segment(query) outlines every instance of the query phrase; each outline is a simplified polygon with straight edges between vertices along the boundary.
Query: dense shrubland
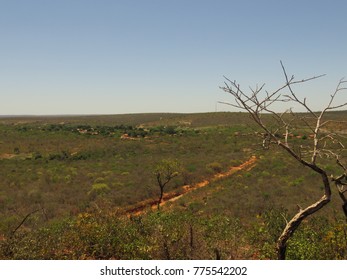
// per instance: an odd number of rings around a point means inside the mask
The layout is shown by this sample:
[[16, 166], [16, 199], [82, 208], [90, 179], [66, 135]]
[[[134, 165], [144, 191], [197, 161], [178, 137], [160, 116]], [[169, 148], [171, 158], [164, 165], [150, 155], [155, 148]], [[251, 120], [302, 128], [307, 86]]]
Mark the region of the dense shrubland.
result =
[[[1, 259], [269, 259], [276, 258], [275, 245], [278, 235], [283, 227], [284, 221], [282, 216], [284, 209], [268, 209], [251, 223], [247, 225], [235, 217], [223, 215], [201, 216], [189, 211], [161, 212], [153, 212], [137, 217], [128, 217], [118, 213], [100, 211], [80, 213], [75, 217], [52, 222], [48, 225], [31, 231], [21, 231], [10, 239], [0, 241]], [[315, 218], [306, 223], [295, 235], [288, 245], [288, 259], [346, 259], [347, 255], [346, 223], [342, 220], [330, 222], [322, 218]]]

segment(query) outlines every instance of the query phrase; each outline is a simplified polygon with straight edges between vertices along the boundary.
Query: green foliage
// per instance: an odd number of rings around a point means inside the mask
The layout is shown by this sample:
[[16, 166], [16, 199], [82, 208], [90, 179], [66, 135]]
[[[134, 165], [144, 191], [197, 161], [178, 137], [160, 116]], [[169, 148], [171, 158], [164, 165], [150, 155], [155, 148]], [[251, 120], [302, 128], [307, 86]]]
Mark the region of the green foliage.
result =
[[[251, 122], [243, 113], [215, 113], [211, 114], [150, 114], [114, 116], [30, 118], [26, 119], [4, 119], [0, 124], [0, 259], [149, 259], [168, 258], [175, 259], [216, 258], [218, 253], [223, 259], [244, 258], [275, 258], [275, 242], [283, 228], [286, 218], [291, 217], [296, 210], [296, 204], [307, 205], [322, 194], [320, 178], [291, 159], [284, 159], [275, 146], [270, 153], [259, 151], [259, 144], [254, 142], [254, 134]], [[323, 224], [313, 220], [303, 224], [288, 246], [288, 256], [294, 259], [317, 258], [346, 259], [345, 223], [335, 219], [332, 209], [340, 209], [339, 201], [335, 197], [322, 215], [328, 217]], [[253, 154], [257, 154], [257, 165], [250, 170], [240, 171], [229, 178], [224, 178], [189, 193], [175, 203], [165, 205], [161, 211], [128, 219], [122, 209], [146, 200], [156, 198], [158, 194], [153, 172], [162, 159], [174, 159], [180, 165], [179, 175], [168, 186], [168, 191], [174, 191], [185, 184], [193, 185], [213, 177], [214, 173], [222, 171], [230, 166], [238, 166]], [[44, 207], [44, 213], [38, 213], [26, 221], [10, 241], [9, 235], [27, 213]], [[327, 161], [323, 163], [332, 174], [339, 172], [334, 163]], [[124, 133], [136, 139], [120, 139]], [[298, 146], [303, 143], [301, 139], [296, 139]]]
[[[332, 259], [347, 259], [347, 225], [345, 221], [341, 220], [335, 220], [335, 222], [330, 222], [324, 217], [313, 217], [307, 221], [303, 222], [288, 243], [287, 254], [287, 259], [309, 260]], [[288, 217], [287, 210], [283, 209], [272, 208], [257, 216], [257, 220], [252, 227], [248, 234], [248, 240], [257, 248], [256, 257], [260, 259], [276, 259], [276, 253], [275, 249], [277, 240], [284, 228]]]
[[67, 151], [60, 151], [62, 152], [58, 153], [49, 154], [48, 159], [51, 160], [63, 160], [61, 161], [69, 159], [70, 155]]
[[254, 246], [258, 248], [258, 252], [256, 254], [258, 259], [276, 259], [276, 253], [275, 248], [276, 242], [278, 238], [283, 230], [286, 224], [287, 214], [287, 210], [283, 208], [275, 208], [271, 207], [262, 213], [257, 214], [256, 220], [252, 225], [252, 229], [249, 231], [248, 236], [249, 240]]
[[176, 134], [176, 132], [177, 132], [175, 127], [172, 126], [168, 126], [164, 128], [163, 132], [170, 135]]
[[222, 163], [221, 165], [219, 162], [211, 162], [213, 163], [208, 163], [210, 164], [206, 165], [207, 170], [213, 173], [221, 173], [223, 169]]
[[38, 160], [38, 159], [42, 159], [43, 157], [41, 153], [39, 152], [34, 152], [33, 155], [33, 159]]
[[104, 183], [105, 182], [105, 178], [101, 177], [99, 177], [95, 179], [94, 182], [96, 184], [100, 183]]
[[187, 212], [165, 213], [161, 212], [151, 213], [145, 216], [126, 218], [99, 212], [79, 214], [75, 219], [67, 219], [34, 231], [18, 234], [11, 240], [0, 242], [0, 257], [15, 259], [211, 259], [216, 258], [216, 251], [218, 251], [221, 258], [225, 259], [242, 257], [239, 250], [243, 242], [240, 238], [242, 231], [239, 221], [221, 216], [216, 216], [210, 219], [197, 217]]
[[290, 242], [287, 251], [288, 259], [314, 260], [325, 259], [327, 260], [332, 259], [347, 259], [347, 225], [345, 221], [337, 221], [333, 224], [331, 224], [324, 218], [312, 218], [309, 224], [306, 223], [299, 228]]
[[181, 170], [181, 165], [177, 160], [167, 159], [162, 159], [155, 167], [154, 174], [157, 175], [159, 175], [163, 180], [167, 180], [178, 175]]
[[109, 186], [105, 183], [97, 183], [93, 184], [91, 189], [88, 193], [89, 196], [95, 198], [96, 196], [105, 194], [109, 192], [110, 190]]
[[305, 181], [304, 177], [299, 177], [295, 179], [292, 179], [294, 180], [290, 182], [290, 185], [296, 187], [301, 185]]

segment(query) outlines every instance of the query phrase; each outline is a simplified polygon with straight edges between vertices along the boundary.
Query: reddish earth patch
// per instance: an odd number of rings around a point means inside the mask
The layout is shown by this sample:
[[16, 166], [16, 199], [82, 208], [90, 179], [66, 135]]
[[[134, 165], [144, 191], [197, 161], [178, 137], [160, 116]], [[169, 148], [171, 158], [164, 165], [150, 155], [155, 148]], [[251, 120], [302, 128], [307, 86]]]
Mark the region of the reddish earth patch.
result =
[[10, 159], [16, 157], [16, 155], [15, 154], [11, 154], [5, 153], [1, 155], [0, 154], [0, 159]]

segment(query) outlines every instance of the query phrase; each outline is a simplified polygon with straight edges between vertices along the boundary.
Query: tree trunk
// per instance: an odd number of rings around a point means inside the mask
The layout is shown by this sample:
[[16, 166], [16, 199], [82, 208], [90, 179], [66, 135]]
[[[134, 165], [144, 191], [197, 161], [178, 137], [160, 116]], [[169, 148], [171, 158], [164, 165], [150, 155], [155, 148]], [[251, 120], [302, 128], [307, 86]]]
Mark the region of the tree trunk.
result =
[[[347, 181], [346, 183], [347, 177], [347, 170], [338, 160], [338, 164], [345, 169], [345, 173], [340, 176], [336, 178], [334, 178], [332, 177], [333, 182], [334, 181], [338, 191], [338, 193], [343, 203], [342, 206], [342, 208], [347, 222], [347, 199], [344, 193], [347, 191], [347, 189], [345, 188], [347, 185]], [[342, 181], [344, 180], [345, 182]]]
[[342, 206], [346, 219], [347, 217], [347, 203], [344, 203], [344, 205]]
[[287, 242], [292, 236], [297, 228], [298, 228], [302, 221], [310, 215], [316, 212], [326, 205], [330, 200], [331, 194], [329, 191], [327, 195], [326, 193], [320, 200], [304, 209], [300, 209], [298, 213], [288, 222], [286, 226], [278, 240], [276, 246], [278, 258], [280, 260], [285, 260], [286, 256]]
[[347, 200], [345, 196], [343, 191], [337, 190], [339, 191], [339, 195], [343, 202], [342, 208], [345, 215], [346, 221], [347, 219]]
[[157, 208], [159, 210], [161, 202], [163, 197], [164, 187], [161, 187], [160, 185], [160, 196], [158, 201]]

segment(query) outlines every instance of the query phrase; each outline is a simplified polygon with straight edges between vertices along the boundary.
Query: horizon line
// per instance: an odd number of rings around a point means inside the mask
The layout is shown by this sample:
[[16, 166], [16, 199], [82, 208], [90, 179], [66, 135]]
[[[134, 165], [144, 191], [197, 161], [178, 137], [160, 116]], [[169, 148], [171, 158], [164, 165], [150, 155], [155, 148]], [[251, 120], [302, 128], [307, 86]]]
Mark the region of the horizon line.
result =
[[[0, 114], [0, 118], [15, 117], [70, 117], [97, 116], [106, 116], [127, 115], [131, 115], [152, 114], [175, 114], [179, 115], [190, 114], [199, 114], [220, 113], [249, 113], [246, 111], [206, 111], [204, 112], [139, 112], [133, 113], [135, 112], [129, 113], [87, 113], [65, 114]], [[345, 110], [338, 110], [328, 111], [331, 112], [347, 112], [346, 108]], [[297, 113], [309, 113], [307, 112], [294, 112]], [[262, 113], [265, 114], [272, 114], [270, 113]], [[317, 112], [322, 112], [320, 111], [314, 111]]]

